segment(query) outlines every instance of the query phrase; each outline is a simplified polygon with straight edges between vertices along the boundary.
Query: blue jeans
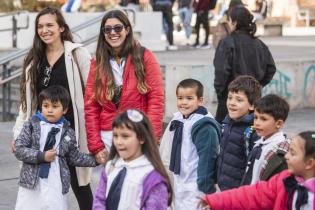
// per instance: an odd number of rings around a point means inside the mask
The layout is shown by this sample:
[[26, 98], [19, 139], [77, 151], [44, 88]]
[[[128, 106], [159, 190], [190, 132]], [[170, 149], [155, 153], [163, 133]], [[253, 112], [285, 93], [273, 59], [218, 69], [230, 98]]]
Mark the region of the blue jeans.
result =
[[183, 7], [178, 9], [179, 15], [183, 23], [183, 24], [185, 31], [186, 37], [189, 38], [192, 33], [192, 29], [191, 25], [190, 25], [193, 12], [193, 9], [191, 8]]

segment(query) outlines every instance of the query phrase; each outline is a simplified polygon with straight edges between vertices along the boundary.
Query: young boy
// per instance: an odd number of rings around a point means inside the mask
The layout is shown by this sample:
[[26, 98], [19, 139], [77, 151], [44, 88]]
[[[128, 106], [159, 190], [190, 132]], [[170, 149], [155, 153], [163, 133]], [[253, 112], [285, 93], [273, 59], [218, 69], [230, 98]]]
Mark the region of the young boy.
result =
[[199, 81], [192, 79], [185, 79], [179, 83], [176, 89], [178, 112], [175, 113], [165, 132], [161, 141], [160, 151], [162, 159], [166, 166], [169, 169], [174, 182], [174, 209], [179, 210], [191, 209], [197, 206], [198, 202], [197, 197], [207, 193], [211, 193], [215, 192], [215, 165], [218, 153], [221, 130], [220, 126], [202, 105], [203, 103], [203, 86]]
[[[16, 140], [16, 149], [15, 156], [23, 163], [20, 174], [19, 188], [15, 210], [31, 210], [50, 209], [67, 210], [67, 203], [66, 194], [69, 190], [70, 182], [70, 174], [68, 164], [80, 167], [92, 167], [96, 166], [96, 161], [93, 156], [79, 152], [76, 142], [74, 130], [70, 128], [69, 123], [63, 116], [67, 111], [70, 98], [68, 91], [64, 88], [60, 86], [51, 86], [41, 92], [38, 99], [40, 111], [35, 114], [31, 119], [24, 123], [22, 131]], [[98, 163], [105, 163], [101, 159]]]
[[254, 114], [253, 115], [254, 104], [261, 96], [261, 86], [257, 80], [250, 76], [240, 76], [231, 82], [228, 88], [228, 97], [227, 102], [228, 114], [223, 121], [223, 132], [220, 144], [220, 152], [218, 160], [217, 179], [218, 185], [221, 191], [227, 190], [233, 188], [239, 187], [241, 184], [242, 178], [245, 172], [248, 154], [253, 146], [255, 141], [259, 138], [256, 134], [253, 128]]
[[246, 185], [249, 184], [254, 184], [261, 180], [267, 180], [276, 173], [278, 173], [287, 168], [287, 165], [284, 156], [287, 152], [289, 148], [289, 141], [281, 130], [288, 115], [289, 111], [289, 104], [282, 98], [274, 94], [270, 94], [265, 96], [255, 103], [254, 122], [254, 127], [257, 133], [261, 138], [256, 142], [253, 149], [249, 155], [246, 172], [243, 178], [242, 184]]
[[277, 174], [267, 181], [261, 181], [254, 185], [241, 187], [223, 192], [205, 196], [198, 206], [202, 209], [221, 210], [234, 210], [253, 209], [257, 210], [270, 209], [278, 210], [289, 209], [314, 210], [315, 206], [315, 131], [306, 131], [293, 138], [289, 151], [285, 156], [289, 169]]

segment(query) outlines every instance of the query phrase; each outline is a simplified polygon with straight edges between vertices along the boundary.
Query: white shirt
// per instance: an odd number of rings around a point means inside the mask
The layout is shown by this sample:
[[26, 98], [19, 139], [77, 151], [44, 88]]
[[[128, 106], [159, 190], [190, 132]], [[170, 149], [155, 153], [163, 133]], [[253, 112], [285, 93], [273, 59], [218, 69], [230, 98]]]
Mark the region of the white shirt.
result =
[[[38, 178], [38, 184], [35, 189], [28, 189], [21, 187], [19, 187], [16, 206], [15, 210], [67, 210], [67, 196], [62, 194], [62, 186], [60, 173], [59, 159], [57, 155], [55, 159], [52, 163], [51, 161], [48, 178]], [[40, 127], [41, 131], [40, 140], [40, 151], [43, 151], [46, 141], [47, 136], [52, 127], [56, 127], [61, 130], [56, 134], [56, 142], [54, 148], [57, 149], [58, 154], [58, 148], [60, 141], [62, 130], [63, 124], [53, 124], [40, 121]]]
[[106, 197], [108, 197], [109, 190], [112, 183], [115, 178], [122, 169], [126, 167], [127, 171], [122, 188], [120, 199], [118, 207], [118, 210], [127, 210], [140, 209], [142, 192], [144, 179], [148, 174], [154, 170], [154, 168], [150, 161], [145, 157], [147, 156], [143, 155], [138, 158], [129, 162], [125, 162], [122, 158], [112, 160], [107, 163], [105, 168], [107, 176], [108, 177], [107, 182]]
[[269, 151], [273, 150], [280, 142], [287, 141], [282, 131], [280, 131], [274, 134], [270, 137], [264, 140], [264, 138], [260, 138], [257, 142], [256, 140], [254, 147], [256, 147], [261, 144], [263, 145], [261, 149], [262, 149], [261, 155], [259, 159], [255, 161], [253, 168], [251, 184], [253, 184], [257, 183], [260, 179], [260, 172], [264, 163], [265, 163], [266, 155], [267, 155]]
[[121, 58], [121, 62], [120, 65], [118, 64], [114, 58], [110, 58], [110, 64], [112, 68], [112, 71], [113, 73], [116, 86], [121, 86], [123, 83], [123, 75], [125, 64], [126, 63], [125, 58]]
[[[182, 140], [181, 153], [181, 157], [180, 174], [178, 175], [173, 173], [174, 185], [174, 193], [175, 197], [174, 202], [176, 210], [189, 210], [196, 209], [198, 202], [197, 197], [200, 197], [204, 194], [198, 190], [197, 179], [197, 169], [198, 165], [199, 157], [197, 153], [196, 147], [192, 141], [191, 131], [194, 123], [205, 117], [205, 115], [199, 114], [194, 114], [190, 115], [188, 119], [184, 119], [182, 114], [180, 112], [176, 112], [172, 120], [176, 120], [180, 121], [184, 123]], [[174, 132], [171, 132], [170, 139], [173, 140]]]

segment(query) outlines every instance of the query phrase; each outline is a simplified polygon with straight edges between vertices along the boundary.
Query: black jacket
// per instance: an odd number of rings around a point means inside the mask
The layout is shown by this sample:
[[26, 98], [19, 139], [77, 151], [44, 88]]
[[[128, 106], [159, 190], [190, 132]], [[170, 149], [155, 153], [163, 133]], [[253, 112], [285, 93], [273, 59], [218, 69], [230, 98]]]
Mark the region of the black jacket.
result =
[[253, 146], [255, 141], [259, 139], [255, 131], [251, 134], [251, 138], [249, 140], [249, 144], [248, 148], [246, 148], [245, 139], [244, 135], [246, 128], [253, 125], [254, 115], [252, 113], [243, 117], [239, 120], [235, 121], [227, 115], [223, 122], [223, 131], [220, 143], [220, 151], [218, 159], [217, 172], [217, 182], [221, 190], [222, 191], [234, 188], [239, 187], [246, 169], [247, 161], [246, 149], [251, 150]]
[[229, 83], [239, 75], [250, 75], [257, 79], [263, 87], [264, 86], [269, 83], [276, 71], [276, 67], [272, 56], [268, 48], [262, 41], [257, 38], [252, 38], [247, 32], [238, 30], [233, 32], [227, 37], [220, 41], [219, 45], [216, 51], [214, 60], [215, 74], [214, 86], [219, 99], [226, 97]]

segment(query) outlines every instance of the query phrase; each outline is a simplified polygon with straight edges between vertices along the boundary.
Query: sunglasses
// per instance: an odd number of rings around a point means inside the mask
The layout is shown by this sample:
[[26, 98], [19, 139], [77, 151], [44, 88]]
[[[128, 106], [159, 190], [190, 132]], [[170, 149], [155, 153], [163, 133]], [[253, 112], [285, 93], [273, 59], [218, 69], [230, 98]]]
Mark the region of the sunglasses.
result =
[[102, 31], [106, 34], [110, 34], [112, 31], [113, 29], [115, 33], [119, 33], [125, 28], [124, 25], [114, 25], [116, 26], [111, 27], [113, 26], [106, 26], [102, 28]]
[[52, 70], [52, 67], [50, 66], [46, 66], [44, 70], [44, 72], [43, 72], [45, 77], [43, 79], [42, 83], [46, 88], [49, 84], [50, 78]]

